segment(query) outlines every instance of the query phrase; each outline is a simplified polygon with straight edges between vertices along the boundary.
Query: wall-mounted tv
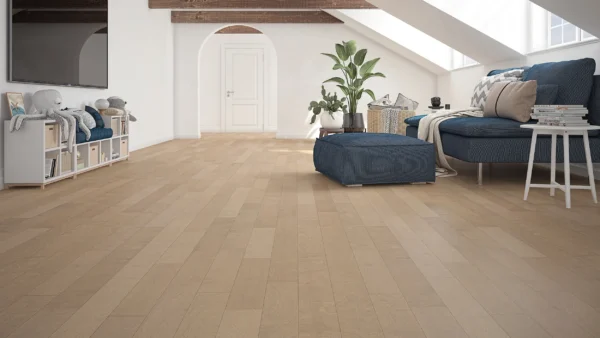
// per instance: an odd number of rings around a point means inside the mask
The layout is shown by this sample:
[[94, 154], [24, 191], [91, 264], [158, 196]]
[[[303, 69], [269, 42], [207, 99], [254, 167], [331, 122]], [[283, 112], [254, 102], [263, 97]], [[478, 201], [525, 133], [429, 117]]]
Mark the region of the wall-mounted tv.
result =
[[9, 63], [8, 67], [9, 81], [13, 82], [102, 88], [108, 88], [108, 0], [8, 0], [9, 44]]

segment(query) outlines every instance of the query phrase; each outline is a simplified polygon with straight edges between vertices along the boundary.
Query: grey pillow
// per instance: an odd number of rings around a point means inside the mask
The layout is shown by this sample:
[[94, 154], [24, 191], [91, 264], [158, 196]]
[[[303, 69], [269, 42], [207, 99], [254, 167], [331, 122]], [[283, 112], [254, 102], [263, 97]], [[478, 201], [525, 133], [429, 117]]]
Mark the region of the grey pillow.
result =
[[474, 93], [471, 102], [471, 107], [479, 108], [483, 110], [484, 109], [488, 94], [492, 87], [496, 82], [505, 81], [518, 81], [521, 79], [517, 76], [522, 76], [523, 70], [515, 71], [511, 71], [496, 75], [483, 77], [474, 89]]
[[487, 100], [484, 109], [484, 117], [498, 117], [510, 119], [525, 123], [530, 120], [531, 111], [536, 101], [537, 81], [517, 82], [501, 81], [494, 84], [488, 94]]

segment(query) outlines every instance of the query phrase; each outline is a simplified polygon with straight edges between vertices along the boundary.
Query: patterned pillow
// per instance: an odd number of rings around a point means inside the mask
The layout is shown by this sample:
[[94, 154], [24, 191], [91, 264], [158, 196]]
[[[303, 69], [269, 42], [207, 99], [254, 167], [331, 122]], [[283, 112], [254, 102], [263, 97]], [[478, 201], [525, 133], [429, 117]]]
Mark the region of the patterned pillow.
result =
[[502, 81], [508, 81], [512, 82], [519, 81], [519, 77], [523, 75], [523, 70], [513, 70], [498, 75], [490, 76], [483, 77], [479, 83], [475, 88], [471, 103], [471, 107], [479, 108], [483, 110], [484, 109], [487, 96], [492, 87], [494, 83]]

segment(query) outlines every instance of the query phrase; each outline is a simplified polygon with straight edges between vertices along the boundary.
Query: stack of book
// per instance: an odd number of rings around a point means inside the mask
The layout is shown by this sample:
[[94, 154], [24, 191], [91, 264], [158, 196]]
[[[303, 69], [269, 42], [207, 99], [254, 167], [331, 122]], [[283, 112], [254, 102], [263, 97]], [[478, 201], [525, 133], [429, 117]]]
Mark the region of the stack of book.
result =
[[583, 118], [588, 114], [588, 110], [582, 105], [535, 105], [531, 115], [532, 119], [538, 120], [539, 125], [557, 126], [566, 127], [574, 127], [589, 126], [589, 122]]

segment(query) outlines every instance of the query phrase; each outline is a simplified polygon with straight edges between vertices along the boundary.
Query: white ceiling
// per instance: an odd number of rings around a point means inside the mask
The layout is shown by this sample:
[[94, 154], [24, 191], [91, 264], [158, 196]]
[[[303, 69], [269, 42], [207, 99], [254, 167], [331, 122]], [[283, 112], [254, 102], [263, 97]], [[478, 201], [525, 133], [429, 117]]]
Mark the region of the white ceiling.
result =
[[327, 12], [341, 20], [350, 28], [417, 64], [435, 74], [441, 74], [446, 73], [452, 69], [452, 65], [450, 57], [451, 49], [447, 46], [412, 27], [402, 22], [396, 18], [381, 10], [327, 10]]
[[[373, 4], [409, 25], [434, 38], [446, 45], [466, 55], [480, 63], [487, 64], [510, 60], [520, 59], [523, 54], [505, 45], [491, 37], [430, 4], [422, 0], [367, 0]], [[501, 24], [510, 24], [510, 17], [500, 21]]]

